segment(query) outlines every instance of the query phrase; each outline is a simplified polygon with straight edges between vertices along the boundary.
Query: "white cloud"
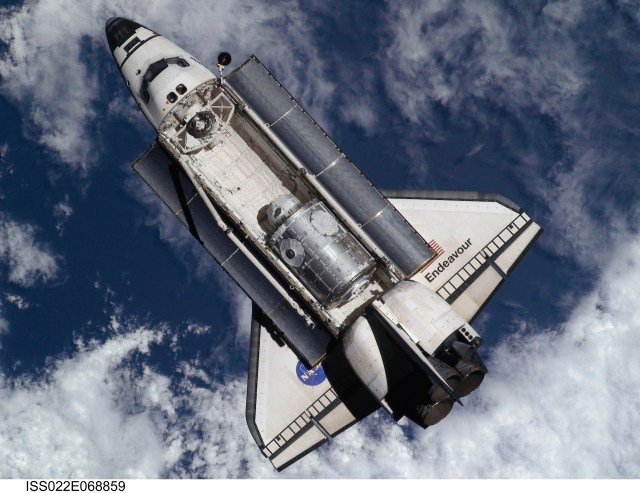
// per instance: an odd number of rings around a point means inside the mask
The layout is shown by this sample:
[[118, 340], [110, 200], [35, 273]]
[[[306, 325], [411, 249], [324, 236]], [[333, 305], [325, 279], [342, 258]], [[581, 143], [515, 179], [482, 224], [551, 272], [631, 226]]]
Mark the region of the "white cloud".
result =
[[185, 332], [187, 333], [191, 333], [197, 335], [203, 335], [208, 333], [212, 330], [210, 325], [206, 325], [190, 322], [187, 325]]
[[341, 116], [344, 121], [352, 123], [361, 128], [365, 133], [369, 134], [376, 128], [378, 121], [378, 116], [374, 108], [370, 99], [365, 96], [360, 95], [360, 96], [351, 100], [350, 104], [346, 105], [341, 108]]
[[[209, 2], [193, 0], [178, 4], [169, 0], [157, 0], [143, 5], [132, 0], [123, 0], [115, 4], [102, 0], [93, 0], [80, 4], [75, 0], [25, 1], [21, 7], [0, 8], [0, 40], [9, 47], [0, 58], [0, 83], [5, 95], [19, 103], [24, 121], [23, 129], [26, 135], [51, 150], [64, 162], [79, 170], [86, 170], [95, 160], [99, 148], [90, 137], [99, 126], [99, 103], [121, 98], [124, 90], [108, 52], [104, 31], [105, 20], [114, 15], [128, 17], [144, 24], [182, 45], [212, 67], [218, 52], [224, 49], [234, 54], [234, 64], [241, 62], [254, 51], [315, 111], [316, 116], [322, 119], [326, 102], [332, 95], [334, 87], [325, 75], [326, 71], [317, 46], [312, 41], [309, 20], [297, 1], [257, 4], [248, 0]], [[109, 72], [104, 73], [104, 60], [109, 57]], [[135, 108], [133, 100], [128, 98], [128, 106]], [[117, 94], [110, 94], [114, 86], [118, 87]]]
[[[9, 323], [7, 319], [3, 316], [2, 308], [2, 304], [0, 302], [0, 336], [9, 332]], [[2, 348], [1, 341], [0, 343], [0, 349]]]
[[12, 219], [0, 211], [0, 264], [4, 264], [8, 270], [8, 281], [23, 287], [29, 287], [38, 282], [46, 282], [55, 278], [59, 270], [58, 261], [56, 257], [47, 246], [37, 241], [35, 228], [31, 224], [18, 222]]
[[130, 94], [124, 91], [112, 96], [108, 104], [106, 115], [110, 118], [114, 118], [124, 120], [142, 135], [151, 133], [151, 129], [148, 122], [133, 100]]
[[53, 208], [53, 214], [56, 219], [56, 228], [59, 234], [62, 234], [64, 225], [69, 219], [73, 213], [73, 209], [71, 206], [68, 194], [65, 194], [64, 200], [55, 204]]
[[25, 310], [29, 308], [30, 304], [25, 298], [17, 294], [5, 292], [5, 300], [10, 303], [11, 303], [21, 310]]
[[[438, 1], [419, 5], [389, 4], [389, 31], [392, 41], [387, 50], [388, 63], [385, 78], [391, 97], [395, 99], [400, 109], [414, 122], [424, 124], [432, 120], [433, 103], [441, 103], [457, 112], [470, 96], [493, 98], [502, 97], [505, 104], [518, 108], [534, 105], [544, 112], [555, 112], [558, 104], [577, 95], [585, 84], [585, 69], [576, 53], [577, 47], [562, 30], [561, 19], [556, 15], [552, 23], [543, 17], [538, 31], [527, 32], [528, 20], [522, 20], [494, 2], [467, 2], [460, 4]], [[517, 44], [524, 32], [534, 37], [527, 43]], [[561, 36], [566, 43], [557, 46], [556, 36]], [[526, 17], [529, 12], [519, 12]]]
[[[264, 459], [258, 450], [247, 428], [244, 416], [246, 384], [243, 378], [229, 378], [222, 383], [208, 382], [206, 386], [197, 386], [189, 382], [183, 383], [181, 391], [185, 394], [190, 414], [180, 420], [178, 428], [174, 430], [182, 443], [182, 453], [191, 458], [189, 462], [173, 469], [170, 475], [180, 477], [232, 478], [243, 477], [277, 477], [269, 462]], [[185, 364], [181, 371], [189, 371], [189, 365]]]
[[[7, 162], [6, 157], [9, 152], [9, 147], [7, 143], [2, 143], [4, 144], [0, 144], [0, 181], [6, 173], [10, 175], [14, 173], [14, 169], [11, 163]], [[0, 189], [0, 200], [5, 199], [5, 193]]]
[[144, 409], [129, 413], [136, 397], [141, 396], [155, 412], [164, 413], [171, 412], [170, 404], [164, 401], [163, 387], [165, 379], [145, 368], [141, 376], [122, 364], [134, 355], [148, 353], [150, 345], [161, 341], [162, 332], [140, 328], [125, 335], [116, 337], [102, 345], [90, 344], [71, 359], [60, 359], [45, 377], [36, 379], [25, 377], [8, 381], [3, 376], [0, 380], [0, 411], [4, 417], [0, 425], [0, 478], [29, 477], [158, 477], [169, 460], [163, 447], [162, 438], [155, 429], [150, 410]]
[[359, 65], [343, 64], [335, 74], [341, 78], [340, 97], [342, 101], [334, 106], [339, 109], [339, 115], [343, 121], [357, 125], [369, 137], [382, 126], [380, 122], [388, 119], [390, 115], [385, 115], [381, 118], [379, 114], [379, 103], [376, 98], [377, 97], [375, 83], [379, 74], [372, 67]]
[[246, 384], [244, 375], [226, 375], [219, 380], [215, 363], [198, 359], [180, 362], [175, 372], [165, 374], [149, 363], [175, 338], [206, 337], [208, 331], [200, 327], [145, 327], [117, 312], [118, 330], [105, 331], [111, 336], [105, 343], [77, 341], [78, 351], [72, 356], [58, 358], [42, 377], [0, 378], [0, 477], [9, 477], [367, 477], [408, 477], [423, 478], [478, 477], [631, 478], [640, 476], [640, 452], [636, 446], [640, 427], [640, 367], [635, 363], [640, 344], [635, 332], [640, 323], [635, 288], [640, 271], [640, 239], [632, 238], [619, 247], [592, 293], [579, 302], [565, 324], [535, 331], [524, 322], [522, 330], [494, 348], [487, 361], [490, 372], [480, 389], [438, 426], [423, 431], [403, 421], [399, 426], [380, 411], [278, 475], [260, 454], [247, 429], [244, 416]]
[[252, 315], [252, 301], [226, 273], [221, 275], [219, 281], [223, 287], [224, 297], [226, 301], [230, 303], [233, 308], [232, 313], [234, 325], [236, 327], [235, 344], [241, 347], [248, 347], [250, 338]]
[[39, 2], [27, 1], [22, 7], [4, 8], [0, 11], [0, 40], [9, 47], [0, 60], [3, 93], [23, 105], [24, 131], [27, 136], [52, 150], [63, 160], [77, 166], [85, 166], [91, 158], [92, 150], [90, 141], [86, 137], [86, 131], [95, 114], [92, 106], [99, 95], [96, 74], [83, 62], [82, 57], [90, 58], [91, 43], [87, 43], [99, 25], [88, 17], [93, 8], [78, 8], [77, 2]]
[[[496, 113], [509, 115], [499, 119], [502, 146], [507, 156], [506, 163], [495, 162], [495, 173], [505, 174], [542, 199], [549, 208], [548, 217], [539, 217], [547, 232], [540, 241], [551, 250], [580, 262], [585, 269], [591, 269], [603, 258], [593, 244], [615, 244], [623, 232], [637, 223], [638, 216], [619, 198], [632, 195], [636, 200], [635, 189], [611, 177], [611, 168], [635, 182], [638, 176], [637, 165], [631, 156], [637, 154], [625, 136], [634, 134], [636, 125], [613, 109], [608, 94], [615, 93], [618, 98], [614, 103], [622, 108], [635, 106], [637, 97], [630, 83], [636, 78], [632, 68], [624, 64], [615, 74], [605, 74], [609, 67], [604, 59], [608, 57], [624, 59], [635, 49], [631, 45], [635, 35], [622, 19], [624, 15], [637, 15], [631, 5], [620, 5], [615, 14], [600, 0], [588, 2], [552, 2], [540, 9], [532, 3], [512, 8], [493, 1], [455, 2], [389, 2], [386, 23], [389, 42], [381, 58], [388, 97], [395, 102], [400, 113], [421, 129], [420, 140], [426, 135], [434, 142], [441, 141], [450, 120], [464, 127], [491, 128], [496, 122]], [[427, 164], [419, 155], [413, 173], [420, 179], [426, 178]], [[551, 128], [545, 135], [545, 142], [540, 142], [540, 127]], [[508, 125], [514, 127], [519, 140], [514, 144]], [[613, 228], [603, 216], [619, 218]], [[549, 151], [549, 145], [558, 145], [558, 150]], [[405, 143], [411, 144], [409, 132]], [[603, 23], [602, 12], [608, 20]]]
[[[211, 378], [211, 369], [198, 360], [181, 363], [172, 375], [164, 375], [147, 363], [152, 352], [160, 349], [165, 340], [171, 339], [172, 331], [166, 326], [147, 327], [115, 313], [118, 323], [117, 331], [110, 326], [110, 339], [105, 342], [76, 340], [77, 350], [73, 356], [61, 356], [53, 361], [43, 375], [12, 378], [0, 374], [0, 409], [3, 419], [0, 423], [0, 478], [34, 477], [132, 477], [201, 476], [234, 477], [246, 475], [249, 470], [267, 475], [272, 474], [270, 465], [264, 463], [247, 430], [244, 419], [245, 378], [231, 377], [220, 383]], [[189, 324], [186, 332], [180, 328], [174, 332], [183, 338], [189, 332], [201, 337], [207, 330]]]
[[[10, 329], [10, 325], [8, 320], [3, 316], [2, 305], [0, 302], [0, 336], [2, 336], [9, 333]], [[0, 351], [2, 348], [2, 341], [0, 337]]]

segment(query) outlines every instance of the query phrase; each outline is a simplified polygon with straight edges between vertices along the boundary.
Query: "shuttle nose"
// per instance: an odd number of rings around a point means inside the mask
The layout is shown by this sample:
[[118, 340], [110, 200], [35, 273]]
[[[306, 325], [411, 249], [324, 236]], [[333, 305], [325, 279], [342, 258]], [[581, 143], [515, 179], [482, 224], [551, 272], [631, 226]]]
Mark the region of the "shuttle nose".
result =
[[136, 29], [142, 27], [140, 24], [128, 19], [120, 17], [113, 17], [108, 19], [105, 25], [106, 37], [112, 54], [116, 48], [120, 46], [135, 33]]
[[108, 19], [106, 23], [105, 27], [108, 31], [109, 26], [115, 21], [121, 18], [118, 17], [112, 17]]

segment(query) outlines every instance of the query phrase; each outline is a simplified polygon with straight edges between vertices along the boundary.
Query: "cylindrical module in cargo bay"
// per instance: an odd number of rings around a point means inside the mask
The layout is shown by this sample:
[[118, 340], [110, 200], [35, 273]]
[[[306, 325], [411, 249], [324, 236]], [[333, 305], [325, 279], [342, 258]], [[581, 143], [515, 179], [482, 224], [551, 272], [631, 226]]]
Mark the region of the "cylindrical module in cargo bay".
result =
[[316, 298], [320, 302], [329, 308], [346, 303], [365, 289], [376, 267], [374, 259], [321, 201], [313, 200], [303, 205], [294, 195], [284, 195], [272, 202], [267, 210], [268, 220], [275, 229], [269, 243], [274, 250]]

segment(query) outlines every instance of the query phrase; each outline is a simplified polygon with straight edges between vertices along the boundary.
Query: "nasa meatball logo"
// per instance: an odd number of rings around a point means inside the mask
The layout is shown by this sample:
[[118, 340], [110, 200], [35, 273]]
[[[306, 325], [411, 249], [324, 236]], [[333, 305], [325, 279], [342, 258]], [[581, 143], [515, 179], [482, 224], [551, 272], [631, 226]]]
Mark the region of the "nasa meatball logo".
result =
[[310, 386], [315, 386], [320, 384], [326, 380], [326, 375], [321, 363], [309, 370], [301, 361], [298, 361], [296, 367], [296, 373], [299, 380], [304, 384]]

